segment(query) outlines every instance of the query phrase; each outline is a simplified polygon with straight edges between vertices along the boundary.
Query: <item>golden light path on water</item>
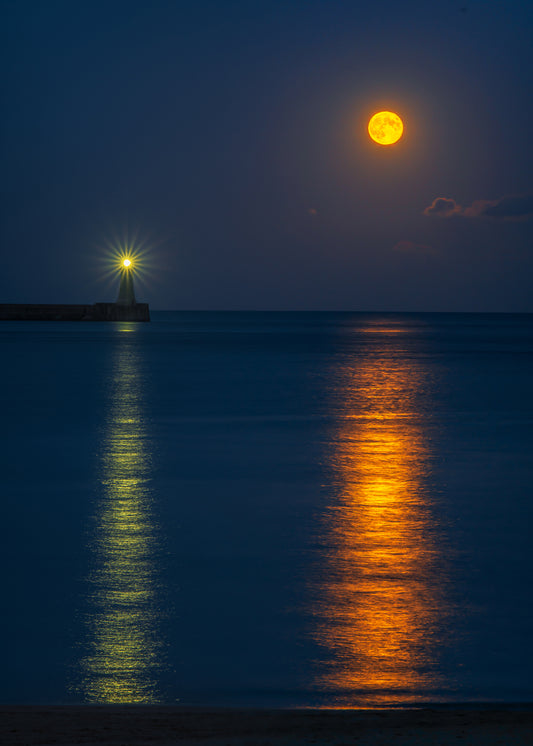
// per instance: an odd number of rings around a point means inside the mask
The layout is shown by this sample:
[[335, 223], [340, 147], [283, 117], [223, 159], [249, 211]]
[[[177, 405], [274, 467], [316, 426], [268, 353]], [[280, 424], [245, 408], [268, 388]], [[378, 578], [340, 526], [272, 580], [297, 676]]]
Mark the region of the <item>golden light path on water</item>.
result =
[[158, 626], [158, 538], [152, 506], [153, 498], [150, 485], [152, 465], [144, 414], [142, 374], [136, 344], [136, 324], [121, 324], [114, 356], [109, 400], [110, 408], [101, 457], [101, 474], [102, 494], [97, 510], [95, 530], [91, 542], [94, 563], [90, 583], [88, 626], [90, 652], [82, 662], [82, 690], [87, 701], [103, 703], [149, 703], [158, 701], [157, 673], [161, 666], [162, 648]]
[[373, 335], [373, 341], [336, 373], [335, 397], [341, 405], [340, 422], [330, 463], [337, 489], [325, 516], [325, 550], [316, 615], [315, 637], [329, 652], [329, 659], [315, 683], [325, 691], [338, 692], [340, 707], [360, 703], [379, 704], [409, 702], [436, 685], [436, 637], [444, 607], [437, 548], [433, 537], [431, 512], [424, 486], [432, 450], [425, 430], [425, 414], [419, 411], [421, 392], [428, 389], [427, 375], [418, 359], [403, 350], [401, 328], [370, 328], [359, 330]]

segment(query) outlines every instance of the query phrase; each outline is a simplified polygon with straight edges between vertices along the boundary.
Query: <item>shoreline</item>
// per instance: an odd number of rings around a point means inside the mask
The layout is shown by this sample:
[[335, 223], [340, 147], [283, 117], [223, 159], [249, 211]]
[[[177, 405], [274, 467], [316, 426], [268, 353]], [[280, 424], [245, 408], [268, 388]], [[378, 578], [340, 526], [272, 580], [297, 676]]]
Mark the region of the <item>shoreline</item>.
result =
[[407, 709], [264, 709], [187, 707], [155, 705], [0, 705], [0, 742], [14, 746], [40, 746], [48, 743], [62, 746], [98, 744], [105, 746], [171, 746], [171, 744], [208, 746], [265, 746], [269, 744], [280, 746], [316, 744], [333, 745], [386, 746], [446, 746], [457, 743], [488, 746], [499, 744], [525, 745], [533, 743], [533, 703], [500, 704], [481, 703], [474, 705], [419, 706]]

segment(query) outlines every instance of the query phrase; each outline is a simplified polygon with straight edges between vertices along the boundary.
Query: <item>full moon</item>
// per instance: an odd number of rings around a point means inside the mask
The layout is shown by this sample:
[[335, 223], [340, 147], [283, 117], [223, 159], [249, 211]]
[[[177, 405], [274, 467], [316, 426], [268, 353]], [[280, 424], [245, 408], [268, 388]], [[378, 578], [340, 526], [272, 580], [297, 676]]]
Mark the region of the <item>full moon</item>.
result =
[[401, 119], [396, 113], [388, 111], [381, 111], [372, 116], [368, 124], [368, 131], [371, 138], [377, 143], [381, 145], [391, 145], [397, 142], [401, 137], [403, 133], [403, 123]]

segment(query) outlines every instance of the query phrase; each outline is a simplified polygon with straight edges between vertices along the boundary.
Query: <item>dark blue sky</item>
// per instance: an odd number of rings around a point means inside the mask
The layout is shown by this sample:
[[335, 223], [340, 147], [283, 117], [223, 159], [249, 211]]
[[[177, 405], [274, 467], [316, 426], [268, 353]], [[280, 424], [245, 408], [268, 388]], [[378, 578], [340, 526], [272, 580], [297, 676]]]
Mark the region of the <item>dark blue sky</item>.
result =
[[[1, 26], [2, 70], [2, 208], [0, 302], [89, 302], [114, 299], [119, 281], [103, 279], [107, 244], [136, 235], [149, 250], [144, 284], [137, 278], [137, 294], [153, 308], [533, 311], [533, 192], [531, 126], [533, 119], [533, 5], [523, 2], [384, 2], [368, 5], [342, 1], [272, 2], [25, 2], [4, 0]], [[405, 137], [391, 149], [371, 144], [366, 134], [366, 120], [380, 108], [394, 109], [404, 118]]]

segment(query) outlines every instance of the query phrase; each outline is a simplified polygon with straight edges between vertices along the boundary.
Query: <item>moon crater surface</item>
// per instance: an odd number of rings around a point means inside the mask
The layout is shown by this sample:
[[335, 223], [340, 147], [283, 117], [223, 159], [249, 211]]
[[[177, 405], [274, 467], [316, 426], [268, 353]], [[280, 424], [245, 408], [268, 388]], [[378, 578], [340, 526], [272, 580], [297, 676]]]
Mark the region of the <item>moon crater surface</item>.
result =
[[395, 143], [402, 137], [403, 131], [403, 123], [401, 119], [396, 113], [388, 111], [381, 111], [372, 116], [368, 124], [368, 132], [373, 141], [381, 145], [391, 145]]

